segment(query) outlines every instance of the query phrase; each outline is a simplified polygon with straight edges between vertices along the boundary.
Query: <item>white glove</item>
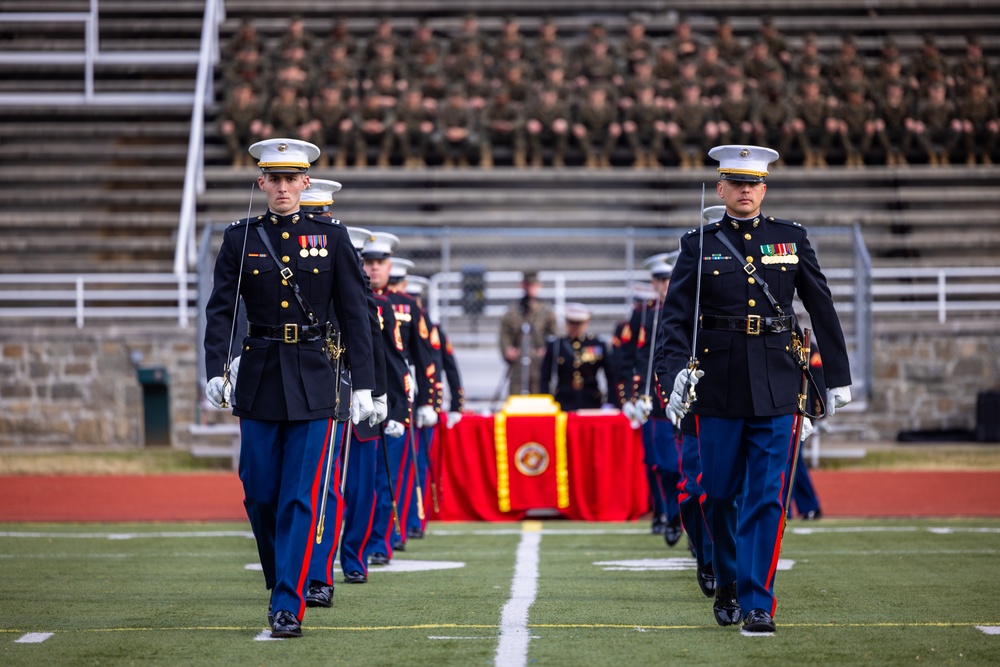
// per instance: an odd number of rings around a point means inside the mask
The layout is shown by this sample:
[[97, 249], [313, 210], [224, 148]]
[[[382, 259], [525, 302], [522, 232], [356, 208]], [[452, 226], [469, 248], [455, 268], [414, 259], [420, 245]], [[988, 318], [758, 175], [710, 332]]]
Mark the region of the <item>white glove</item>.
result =
[[462, 412], [447, 412], [447, 428], [451, 429], [458, 423], [462, 420]]
[[206, 385], [205, 392], [206, 398], [213, 407], [221, 409], [223, 402], [228, 400], [229, 389], [225, 385], [224, 377], [218, 376], [209, 380]]
[[376, 412], [372, 397], [372, 390], [367, 389], [353, 391], [352, 396], [351, 414], [352, 420], [355, 425], [366, 419], [369, 421], [369, 425], [374, 426]]
[[385, 435], [388, 437], [397, 438], [403, 435], [405, 431], [405, 428], [403, 424], [394, 420], [387, 420], [385, 428]]
[[627, 401], [622, 405], [621, 411], [631, 423], [632, 422], [636, 421], [637, 417], [636, 406], [635, 402], [631, 401]]
[[414, 402], [416, 393], [416, 384], [414, 376], [411, 372], [407, 379], [407, 391], [408, 401], [411, 405]]
[[852, 401], [850, 387], [836, 387], [828, 389], [826, 405], [827, 415], [831, 416], [835, 414], [837, 409], [845, 406]]
[[807, 417], [802, 417], [802, 428], [800, 438], [802, 442], [806, 441], [809, 437], [815, 430], [812, 420]]
[[[673, 387], [665, 413], [676, 428], [680, 428], [681, 422], [688, 411], [692, 398], [694, 387], [704, 375], [704, 371], [698, 369], [692, 374], [689, 368], [685, 368], [678, 372], [674, 382]], [[690, 388], [688, 397], [683, 395], [688, 384], [690, 378]]]
[[432, 427], [437, 424], [439, 419], [437, 413], [432, 406], [428, 405], [417, 407], [416, 424], [418, 428]]
[[385, 394], [373, 397], [373, 402], [375, 410], [375, 424], [380, 423], [386, 419], [388, 411], [387, 402], [387, 395]]
[[644, 396], [638, 399], [635, 403], [636, 420], [641, 424], [645, 423], [648, 419], [652, 411], [652, 403], [650, 397]]

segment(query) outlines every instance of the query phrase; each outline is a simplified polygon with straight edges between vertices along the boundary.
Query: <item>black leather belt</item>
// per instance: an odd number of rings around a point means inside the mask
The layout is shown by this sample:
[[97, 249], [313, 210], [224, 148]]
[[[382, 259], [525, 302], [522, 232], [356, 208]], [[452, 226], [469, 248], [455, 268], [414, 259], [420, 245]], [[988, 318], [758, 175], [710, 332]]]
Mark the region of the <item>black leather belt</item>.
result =
[[724, 316], [706, 315], [701, 316], [701, 327], [705, 329], [742, 332], [748, 335], [759, 335], [765, 333], [779, 333], [791, 330], [794, 325], [794, 316], [764, 317], [756, 315], [751, 315], [745, 318]]
[[335, 336], [335, 332], [331, 324], [313, 325], [303, 325], [292, 323], [271, 326], [249, 323], [247, 336], [254, 338], [278, 341], [292, 344], [300, 342], [308, 342], [328, 338]]

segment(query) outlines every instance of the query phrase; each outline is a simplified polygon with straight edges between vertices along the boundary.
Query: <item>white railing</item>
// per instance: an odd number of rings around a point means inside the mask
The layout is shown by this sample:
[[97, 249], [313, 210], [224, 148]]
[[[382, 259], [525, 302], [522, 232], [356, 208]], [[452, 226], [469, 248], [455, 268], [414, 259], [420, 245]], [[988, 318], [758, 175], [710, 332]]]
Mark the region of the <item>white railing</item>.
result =
[[[204, 123], [206, 102], [213, 100], [213, 68], [219, 57], [218, 26], [224, 18], [224, 6], [221, 0], [206, 0], [205, 12], [202, 30], [201, 43], [193, 104], [184, 182], [174, 258], [174, 271], [180, 285], [185, 284], [181, 279], [195, 264], [197, 257], [195, 238], [197, 199], [207, 189], [204, 174]], [[182, 325], [187, 324], [186, 318]]]
[[[203, 32], [202, 51], [137, 51], [102, 52], [99, 48], [99, 0], [90, 0], [90, 10], [86, 12], [0, 12], [0, 24], [23, 23], [79, 23], [84, 26], [84, 51], [0, 51], [0, 65], [84, 65], [84, 93], [58, 92], [49, 93], [25, 92], [0, 94], [0, 105], [38, 106], [68, 106], [84, 104], [129, 105], [157, 106], [170, 105], [185, 106], [194, 102], [197, 93], [144, 92], [140, 93], [96, 93], [94, 70], [97, 65], [163, 66], [201, 64], [205, 45]], [[212, 33], [217, 35], [217, 22], [208, 23], [208, 19], [213, 17], [220, 22], [224, 16], [224, 0], [206, 0], [205, 19]]]
[[92, 319], [127, 321], [172, 320], [185, 327], [190, 319], [197, 317], [196, 293], [197, 274], [187, 274], [180, 279], [174, 274], [159, 274], [0, 275], [0, 320], [63, 321], [73, 320], [80, 330]]
[[[126, 319], [170, 318], [185, 326], [186, 318], [195, 315], [198, 280], [196, 273], [151, 273], [147, 274], [37, 274], [0, 275], [0, 319], [27, 318], [41, 321], [72, 316], [81, 327], [87, 319], [118, 317]], [[912, 312], [933, 313], [938, 322], [946, 323], [958, 315], [974, 312], [1000, 317], [1000, 268], [939, 267], [935, 268], [876, 268], [872, 270], [873, 311], [876, 315]], [[649, 280], [648, 271], [579, 271], [541, 271], [539, 277], [544, 286], [542, 297], [554, 303], [558, 314], [567, 301], [583, 301], [592, 306], [595, 316], [618, 316], [627, 302], [629, 283]], [[462, 273], [446, 272], [432, 275], [428, 306], [432, 317], [438, 319], [470, 317], [462, 309]], [[519, 284], [522, 273], [515, 271], [488, 271], [483, 274], [486, 290], [481, 319], [496, 319], [502, 315], [508, 302], [521, 296]], [[92, 302], [118, 302], [117, 307], [93, 306]], [[138, 305], [150, 301], [163, 302], [164, 306], [152, 307]], [[836, 285], [835, 293], [849, 289], [849, 285]], [[827, 273], [839, 277], [839, 269]]]

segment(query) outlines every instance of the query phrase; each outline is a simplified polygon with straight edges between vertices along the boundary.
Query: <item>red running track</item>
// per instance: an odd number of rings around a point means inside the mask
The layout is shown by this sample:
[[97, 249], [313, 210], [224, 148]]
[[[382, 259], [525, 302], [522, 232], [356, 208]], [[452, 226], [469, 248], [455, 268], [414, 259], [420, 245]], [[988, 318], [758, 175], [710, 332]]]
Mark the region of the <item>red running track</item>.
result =
[[[0, 522], [16, 522], [245, 521], [242, 488], [236, 473], [137, 476], [0, 476]], [[1000, 471], [912, 472], [914, 471], [813, 471], [812, 476], [825, 517], [1000, 517]]]

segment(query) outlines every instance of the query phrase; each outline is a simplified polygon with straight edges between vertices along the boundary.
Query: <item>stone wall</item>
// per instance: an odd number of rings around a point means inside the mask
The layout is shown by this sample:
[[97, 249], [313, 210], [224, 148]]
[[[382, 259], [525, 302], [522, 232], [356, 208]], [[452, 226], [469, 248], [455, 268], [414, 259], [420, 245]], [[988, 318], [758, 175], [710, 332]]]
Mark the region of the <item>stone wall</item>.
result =
[[979, 391], [1000, 390], [1000, 337], [995, 334], [928, 333], [877, 334], [873, 344], [873, 395], [866, 414], [849, 417], [864, 422], [863, 436], [867, 439], [894, 439], [900, 431], [974, 430], [976, 425], [976, 402]]
[[165, 367], [168, 380], [171, 445], [189, 444], [188, 426], [195, 417], [198, 406], [195, 366], [197, 362], [193, 328], [181, 328], [167, 325], [153, 328], [138, 327], [122, 328], [7, 328], [0, 335], [0, 447], [88, 445], [134, 447], [144, 445], [143, 389], [138, 377], [138, 368]]
[[[112, 328], [7, 328], [0, 333], [0, 447], [89, 445], [139, 448], [144, 445], [143, 395], [137, 369], [159, 366], [167, 369], [172, 445], [184, 447], [194, 442], [188, 430], [189, 424], [233, 420], [228, 412], [202, 411], [196, 370], [197, 354], [194, 329], [173, 326]], [[931, 332], [901, 334], [878, 334], [873, 345], [873, 395], [864, 412], [845, 412], [834, 417], [839, 428], [826, 439], [894, 440], [899, 431], [975, 429], [977, 393], [1000, 388], [1000, 336]]]

